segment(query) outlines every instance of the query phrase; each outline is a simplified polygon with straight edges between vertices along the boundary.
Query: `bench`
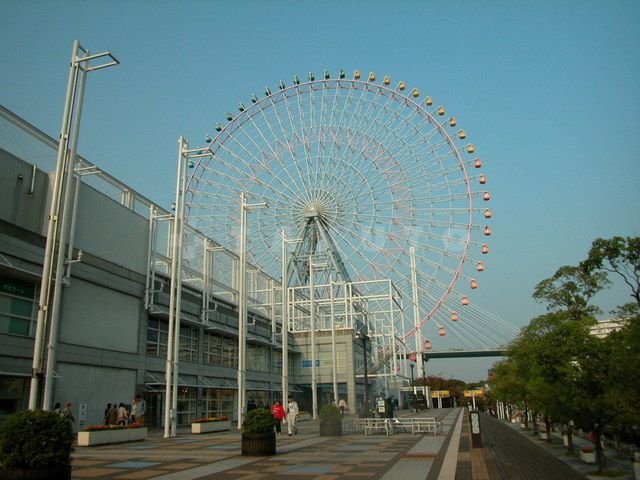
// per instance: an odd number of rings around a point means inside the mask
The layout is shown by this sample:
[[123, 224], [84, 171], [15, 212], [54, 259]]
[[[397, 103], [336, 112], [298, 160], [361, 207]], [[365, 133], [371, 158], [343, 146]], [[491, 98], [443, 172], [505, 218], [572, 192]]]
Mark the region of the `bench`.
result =
[[361, 419], [354, 416], [354, 418], [348, 418], [345, 416], [342, 422], [343, 429], [343, 433], [364, 432], [365, 429], [366, 419]]
[[387, 435], [393, 433], [393, 427], [391, 427], [389, 419], [373, 418], [364, 419], [364, 431], [365, 435], [370, 435], [370, 434], [383, 431]]
[[393, 420], [393, 430], [397, 431], [401, 430], [407, 432], [410, 430], [412, 434], [419, 433], [432, 433], [436, 435], [442, 431], [442, 423], [438, 421], [433, 417], [428, 417], [426, 418], [397, 418]]

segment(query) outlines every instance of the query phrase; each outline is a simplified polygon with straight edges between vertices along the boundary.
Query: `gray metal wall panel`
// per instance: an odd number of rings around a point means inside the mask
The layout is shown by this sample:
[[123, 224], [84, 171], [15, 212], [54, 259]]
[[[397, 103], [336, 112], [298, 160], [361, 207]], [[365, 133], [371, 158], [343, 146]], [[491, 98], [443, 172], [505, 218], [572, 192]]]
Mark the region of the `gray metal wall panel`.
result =
[[33, 191], [29, 194], [33, 172], [33, 166], [0, 148], [0, 218], [28, 230], [39, 233], [42, 231], [48, 184], [48, 176], [40, 170], [35, 170], [34, 186]]
[[82, 185], [80, 193], [77, 216], [75, 246], [96, 256], [144, 275], [146, 271], [148, 236], [148, 220], [86, 185]]
[[123, 293], [74, 278], [69, 286], [65, 288], [61, 323], [60, 342], [88, 346], [97, 348], [130, 353], [137, 353], [140, 318], [140, 299]]
[[130, 404], [136, 392], [136, 370], [132, 370], [74, 364], [58, 363], [56, 370], [61, 377], [56, 383], [54, 395], [54, 401], [63, 404], [67, 401], [71, 401], [73, 414], [75, 418], [74, 431], [77, 431], [79, 407], [82, 402], [87, 405], [87, 414], [86, 425], [96, 425], [103, 424], [103, 417], [106, 403], [121, 403]]

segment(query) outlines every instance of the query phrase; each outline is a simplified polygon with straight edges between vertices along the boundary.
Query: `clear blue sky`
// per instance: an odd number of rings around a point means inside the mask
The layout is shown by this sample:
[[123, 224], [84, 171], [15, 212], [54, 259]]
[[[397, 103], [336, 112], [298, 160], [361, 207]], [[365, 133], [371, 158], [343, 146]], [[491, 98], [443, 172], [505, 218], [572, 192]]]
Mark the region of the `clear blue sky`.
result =
[[[241, 101], [297, 74], [302, 78], [310, 71], [376, 71], [420, 88], [455, 115], [485, 162], [494, 213], [491, 254], [482, 277], [480, 306], [520, 327], [545, 310], [530, 298], [534, 286], [564, 264], [575, 264], [584, 258], [593, 238], [640, 234], [640, 1], [480, 1], [476, 2], [372, 1], [108, 1], [61, 1], [3, 0], [0, 4], [0, 103], [52, 136], [58, 137], [72, 42], [76, 39], [93, 52], [111, 50], [123, 62], [119, 67], [92, 73], [87, 84], [79, 153], [165, 208], [171, 204], [174, 194], [177, 137], [184, 134], [194, 146]], [[468, 379], [484, 377], [487, 362], [434, 363], [433, 372]], [[620, 285], [596, 298], [605, 312], [631, 299]]]

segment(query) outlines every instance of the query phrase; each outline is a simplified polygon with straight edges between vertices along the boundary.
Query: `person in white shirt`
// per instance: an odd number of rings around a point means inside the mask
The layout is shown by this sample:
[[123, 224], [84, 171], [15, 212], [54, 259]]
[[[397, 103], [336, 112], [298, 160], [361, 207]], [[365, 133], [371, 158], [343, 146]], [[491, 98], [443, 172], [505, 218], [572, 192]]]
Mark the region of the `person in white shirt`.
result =
[[346, 414], [345, 413], [346, 407], [346, 402], [344, 399], [340, 399], [338, 405], [342, 415]]
[[290, 394], [288, 397], [288, 402], [286, 411], [287, 413], [287, 427], [288, 435], [291, 436], [292, 434], [297, 435], [298, 429], [296, 423], [299, 412], [299, 408], [297, 403]]

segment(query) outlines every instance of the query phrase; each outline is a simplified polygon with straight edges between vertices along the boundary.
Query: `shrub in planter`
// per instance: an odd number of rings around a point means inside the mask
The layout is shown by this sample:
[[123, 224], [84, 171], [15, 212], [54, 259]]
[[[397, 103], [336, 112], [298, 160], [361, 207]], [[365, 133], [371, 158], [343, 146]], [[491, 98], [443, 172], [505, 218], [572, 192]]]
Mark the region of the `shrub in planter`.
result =
[[192, 423], [213, 423], [217, 422], [228, 421], [229, 420], [227, 416], [221, 416], [219, 417], [208, 417], [195, 419]]
[[320, 436], [342, 436], [342, 415], [340, 411], [335, 405], [327, 404], [322, 407], [319, 413], [320, 423]]
[[71, 422], [67, 419], [52, 411], [24, 411], [15, 413], [7, 418], [0, 431], [0, 460], [2, 467], [0, 471], [0, 479], [10, 478], [15, 479], [71, 479], [71, 455], [74, 438]]
[[276, 452], [276, 437], [274, 428], [275, 424], [274, 418], [270, 411], [262, 409], [255, 409], [248, 412], [243, 423], [243, 429], [241, 447], [241, 455], [258, 456], [274, 455]]

